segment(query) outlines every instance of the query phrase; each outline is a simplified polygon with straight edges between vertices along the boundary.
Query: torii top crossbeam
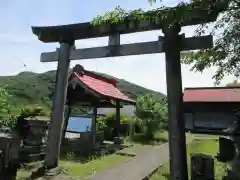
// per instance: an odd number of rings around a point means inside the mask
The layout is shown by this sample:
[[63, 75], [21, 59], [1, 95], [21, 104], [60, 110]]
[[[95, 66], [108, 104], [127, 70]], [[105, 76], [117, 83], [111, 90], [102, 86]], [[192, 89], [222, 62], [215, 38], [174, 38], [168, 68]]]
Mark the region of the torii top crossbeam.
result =
[[[158, 17], [159, 20], [142, 20], [137, 22], [134, 20], [134, 25], [129, 27], [129, 23], [133, 22], [133, 21], [130, 17], [125, 20], [117, 24], [112, 24], [94, 25], [88, 22], [87, 23], [83, 23], [64, 25], [57, 26], [37, 27], [32, 27], [33, 33], [38, 36], [39, 40], [46, 43], [57, 42], [71, 42], [75, 40], [81, 39], [101, 37], [105, 36], [109, 36], [115, 33], [123, 34], [153, 30], [157, 30], [163, 28], [167, 23], [167, 19], [177, 20], [181, 26], [185, 26], [194, 25], [211, 22], [215, 21], [219, 13], [226, 10], [229, 0], [204, 0], [204, 4], [200, 5], [202, 1], [186, 4], [188, 5], [182, 5], [181, 7], [185, 6], [184, 11], [178, 12], [176, 11], [180, 6], [172, 8], [168, 8], [159, 13], [169, 17], [165, 20], [163, 20], [163, 17]], [[147, 12], [146, 11], [146, 15], [151, 14], [151, 11]]]

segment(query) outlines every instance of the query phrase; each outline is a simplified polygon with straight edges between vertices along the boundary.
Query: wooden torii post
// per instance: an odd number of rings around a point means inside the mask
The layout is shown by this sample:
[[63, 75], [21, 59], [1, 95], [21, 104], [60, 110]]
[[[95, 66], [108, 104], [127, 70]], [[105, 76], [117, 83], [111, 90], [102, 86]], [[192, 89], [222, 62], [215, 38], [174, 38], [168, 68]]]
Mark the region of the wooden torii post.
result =
[[[186, 20], [186, 14], [181, 15], [184, 20], [180, 23], [176, 24], [170, 28], [161, 23], [148, 20], [143, 20], [138, 22], [134, 22], [131, 26], [126, 22], [122, 22], [118, 24], [94, 25], [90, 23], [84, 23], [60, 26], [42, 27], [32, 27], [33, 33], [38, 36], [39, 40], [46, 43], [56, 42], [60, 42], [60, 48], [55, 52], [41, 53], [41, 62], [47, 62], [58, 61], [56, 80], [55, 93], [53, 100], [53, 105], [51, 121], [51, 125], [49, 130], [47, 150], [45, 160], [45, 167], [50, 168], [58, 166], [60, 148], [62, 132], [62, 128], [64, 113], [64, 106], [66, 99], [66, 95], [67, 79], [70, 60], [74, 60], [122, 56], [158, 53], [165, 52], [166, 56], [167, 98], [168, 96], [169, 124], [169, 143], [171, 180], [188, 180], [186, 150], [186, 143], [182, 107], [182, 85], [181, 76], [180, 51], [193, 50], [207, 48], [211, 48], [213, 44], [212, 36], [207, 36], [184, 38], [184, 36], [179, 34], [182, 26], [195, 25], [215, 21], [219, 12], [226, 10], [227, 6], [226, 1], [222, 1], [213, 7], [210, 11], [197, 8], [190, 10]], [[165, 36], [159, 37], [158, 41], [120, 45], [120, 34], [139, 32], [153, 30], [157, 30], [162, 29]], [[109, 36], [109, 45], [104, 47], [89, 48], [83, 49], [77, 49], [73, 48], [74, 42], [76, 40], [90, 38], [102, 37]], [[212, 0], [206, 0], [205, 4], [211, 5]], [[170, 9], [171, 12], [175, 9]]]

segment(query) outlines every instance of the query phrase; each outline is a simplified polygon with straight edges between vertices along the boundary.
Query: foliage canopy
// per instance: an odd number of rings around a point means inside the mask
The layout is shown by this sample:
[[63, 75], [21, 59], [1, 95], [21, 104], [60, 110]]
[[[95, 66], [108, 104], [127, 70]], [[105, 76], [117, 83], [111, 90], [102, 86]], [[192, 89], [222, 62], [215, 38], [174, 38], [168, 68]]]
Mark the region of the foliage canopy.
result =
[[[222, 79], [227, 75], [232, 75], [239, 79], [240, 73], [239, 63], [240, 49], [240, 1], [231, 0], [227, 11], [221, 14], [219, 18], [215, 23], [210, 33], [215, 37], [214, 47], [209, 49], [202, 50], [183, 53], [183, 63], [192, 65], [192, 70], [203, 72], [206, 68], [207, 69], [211, 67], [216, 67], [216, 71], [213, 77], [215, 79], [215, 83], [219, 84]], [[207, 24], [197, 29], [196, 33], [199, 35], [206, 32], [208, 28]]]
[[[219, 18], [215, 24], [211, 33], [215, 36], [216, 40], [215, 40], [213, 48], [196, 51], [182, 53], [182, 62], [186, 64], [191, 64], [192, 66], [191, 70], [194, 70], [202, 72], [206, 69], [213, 66], [218, 68], [213, 78], [216, 80], [216, 83], [219, 83], [222, 78], [226, 75], [233, 75], [238, 78], [240, 75], [239, 61], [238, 58], [240, 54], [240, 39], [239, 41], [240, 33], [240, 2], [236, 0], [191, 0], [187, 3], [185, 2], [181, 2], [174, 8], [170, 8], [163, 6], [153, 10], [149, 11], [145, 11], [141, 9], [132, 10], [128, 11], [123, 9], [118, 6], [112, 11], [108, 12], [102, 16], [98, 16], [92, 20], [92, 24], [111, 24], [118, 23], [126, 21], [133, 21], [148, 20], [156, 22], [165, 26], [171, 26], [176, 23], [182, 24], [190, 18], [188, 15], [189, 12], [194, 9], [202, 9], [206, 10], [206, 13], [213, 14], [224, 6], [226, 6], [226, 11], [221, 14]], [[197, 30], [197, 35], [200, 35], [205, 32], [208, 27], [206, 24], [202, 24]], [[157, 0], [149, 0], [150, 3], [155, 3]]]
[[167, 127], [167, 102], [166, 98], [164, 98], [160, 101], [156, 101], [156, 100], [152, 94], [146, 94], [148, 95], [141, 96], [138, 98], [136, 106], [136, 116], [143, 121], [142, 122], [142, 123], [145, 128], [145, 132], [148, 137], [149, 135], [149, 138], [152, 138], [155, 132], [156, 132], [159, 130], [166, 129]]

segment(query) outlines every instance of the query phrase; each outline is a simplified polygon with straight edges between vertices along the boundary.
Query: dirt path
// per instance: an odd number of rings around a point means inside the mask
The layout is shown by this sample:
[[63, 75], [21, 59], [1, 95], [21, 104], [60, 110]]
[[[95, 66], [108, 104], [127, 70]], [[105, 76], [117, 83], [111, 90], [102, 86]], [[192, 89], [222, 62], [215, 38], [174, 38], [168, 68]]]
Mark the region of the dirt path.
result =
[[[141, 180], [145, 178], [160, 166], [169, 161], [169, 146], [168, 142], [158, 146], [147, 147], [147, 151], [138, 154], [132, 159], [116, 166], [105, 170], [101, 172], [97, 173], [89, 178], [88, 180], [137, 180]], [[186, 137], [187, 139], [187, 143], [189, 143], [193, 140], [193, 136], [192, 136], [188, 134]]]
[[89, 180], [136, 180], [140, 180], [149, 175], [150, 171], [151, 172], [161, 165], [162, 164], [167, 163], [169, 158], [168, 143], [159, 146], [153, 147], [151, 149], [144, 153], [142, 153], [138, 155], [132, 159], [123, 163], [119, 165], [105, 170], [96, 174], [89, 178]]

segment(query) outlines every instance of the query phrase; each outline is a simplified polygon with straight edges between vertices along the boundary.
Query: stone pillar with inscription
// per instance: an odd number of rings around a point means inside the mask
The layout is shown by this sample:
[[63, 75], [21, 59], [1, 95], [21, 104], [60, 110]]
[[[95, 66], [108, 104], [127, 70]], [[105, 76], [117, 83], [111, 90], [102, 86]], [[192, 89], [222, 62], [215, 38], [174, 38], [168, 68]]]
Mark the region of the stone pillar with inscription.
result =
[[191, 156], [191, 180], [214, 180], [214, 158], [211, 156], [203, 154], [195, 154]]

